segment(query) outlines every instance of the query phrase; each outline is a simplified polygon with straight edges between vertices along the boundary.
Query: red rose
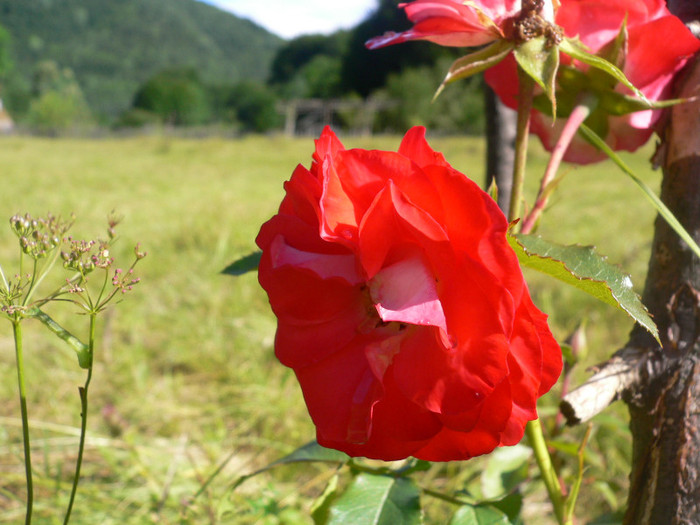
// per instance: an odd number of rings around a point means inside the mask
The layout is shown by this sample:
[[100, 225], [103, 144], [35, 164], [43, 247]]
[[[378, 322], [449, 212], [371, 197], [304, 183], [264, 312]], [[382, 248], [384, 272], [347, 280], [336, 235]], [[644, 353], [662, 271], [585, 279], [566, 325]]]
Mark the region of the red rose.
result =
[[[389, 32], [382, 36], [371, 39], [366, 45], [371, 49], [412, 40], [426, 40], [446, 46], [468, 47], [481, 45], [504, 37], [508, 31], [507, 22], [521, 11], [521, 0], [479, 0], [472, 2], [466, 2], [459, 0], [417, 0], [410, 3], [403, 3], [398, 6], [404, 9], [408, 18], [414, 23], [414, 27], [407, 31], [400, 33]], [[547, 0], [545, 10], [553, 10], [551, 1]]]
[[354, 455], [390, 460], [411, 456], [434, 461], [461, 460], [492, 451], [496, 446], [516, 444], [521, 438], [527, 421], [537, 418], [536, 400], [550, 389], [561, 371], [561, 353], [547, 326], [546, 317], [532, 303], [516, 257], [506, 241], [507, 220], [490, 197], [426, 144], [423, 128], [413, 128], [405, 135], [398, 152], [347, 150], [327, 127], [317, 142], [310, 171], [299, 165], [285, 186], [286, 194], [277, 215], [263, 225], [256, 241], [263, 252], [258, 277], [279, 320], [274, 349], [279, 360], [296, 371], [320, 444]]
[[[673, 78], [693, 54], [700, 50], [700, 43], [678, 18], [669, 12], [664, 0], [562, 0], [554, 21], [563, 29], [567, 37], [577, 37], [595, 53], [617, 37], [625, 18], [629, 35], [627, 50], [622, 69], [628, 79], [652, 101], [662, 100], [669, 97]], [[634, 151], [648, 141], [660, 116], [660, 111], [647, 110], [620, 116], [608, 115], [603, 107], [596, 109], [589, 120], [613, 150]], [[507, 105], [513, 107], [517, 105], [518, 83], [515, 60], [510, 55], [485, 73], [486, 81]], [[547, 149], [551, 151], [558, 139], [563, 122], [559, 119], [553, 127], [551, 118], [539, 112], [533, 112], [531, 130], [538, 135]], [[606, 156], [580, 137], [576, 137], [563, 158], [568, 161], [583, 164], [604, 160]], [[619, 85], [614, 89], [622, 93], [631, 94], [627, 88]], [[573, 99], [577, 96], [570, 86], [565, 94]], [[571, 63], [567, 56], [562, 56], [563, 63]], [[589, 67], [574, 63], [585, 72]], [[587, 91], [587, 86], [579, 86], [581, 91]]]

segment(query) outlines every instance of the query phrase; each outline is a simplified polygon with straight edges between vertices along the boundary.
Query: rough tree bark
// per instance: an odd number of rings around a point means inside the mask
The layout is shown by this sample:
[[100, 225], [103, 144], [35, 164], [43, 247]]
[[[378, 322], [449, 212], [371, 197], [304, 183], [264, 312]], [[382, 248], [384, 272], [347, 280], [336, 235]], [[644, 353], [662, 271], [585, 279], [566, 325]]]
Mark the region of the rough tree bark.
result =
[[[657, 218], [651, 256], [643, 301], [653, 315], [660, 330], [662, 348], [637, 326], [632, 332], [628, 347], [642, 350], [638, 380], [623, 392], [623, 398], [629, 407], [633, 440], [633, 459], [628, 506], [625, 523], [631, 525], [700, 523], [700, 260], [661, 218]], [[700, 102], [673, 107], [665, 132], [662, 145], [657, 157], [663, 166], [662, 199], [697, 242], [700, 242]], [[694, 60], [682, 82], [680, 96], [687, 97], [696, 95], [700, 82], [700, 61]]]
[[[632, 331], [629, 342], [584, 385], [564, 398], [561, 409], [571, 424], [591, 418], [609, 401], [620, 397], [628, 404], [633, 442], [633, 460], [625, 525], [673, 525], [700, 524], [700, 260], [661, 217], [657, 217], [643, 301], [653, 316], [660, 332], [661, 346], [642, 328], [637, 325]], [[661, 198], [696, 241], [700, 244], [700, 100], [673, 107], [669, 114], [656, 159], [663, 167]], [[687, 98], [700, 94], [700, 56], [692, 60], [678, 84], [678, 96]]]
[[[700, 260], [660, 216], [655, 223], [654, 237], [643, 301], [655, 319], [660, 332], [661, 346], [643, 329], [637, 325], [632, 331], [629, 342], [586, 383], [564, 398], [561, 409], [570, 424], [587, 420], [598, 412], [611, 400], [621, 398], [628, 404], [633, 442], [633, 460], [625, 525], [677, 525], [700, 524]], [[700, 100], [673, 107], [662, 132], [662, 142], [655, 159], [663, 168], [661, 198], [696, 241], [700, 244]], [[668, 7], [700, 37], [700, 3], [696, 0], [668, 0]], [[700, 56], [696, 56], [677, 83], [677, 97], [700, 96]]]

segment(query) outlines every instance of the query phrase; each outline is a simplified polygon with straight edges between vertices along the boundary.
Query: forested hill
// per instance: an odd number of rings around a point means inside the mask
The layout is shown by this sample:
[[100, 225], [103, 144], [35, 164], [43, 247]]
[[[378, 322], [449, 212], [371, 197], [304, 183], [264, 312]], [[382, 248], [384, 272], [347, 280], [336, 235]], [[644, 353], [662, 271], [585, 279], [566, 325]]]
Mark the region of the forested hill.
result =
[[167, 67], [186, 66], [195, 68], [202, 80], [210, 84], [231, 83], [244, 79], [266, 79], [271, 60], [284, 41], [251, 22], [209, 5], [191, 0], [0, 0], [0, 24], [10, 32], [14, 66], [29, 83], [36, 64], [43, 60], [54, 60], [60, 67], [72, 69], [92, 109], [102, 115], [114, 115], [128, 107], [136, 89], [148, 77]]

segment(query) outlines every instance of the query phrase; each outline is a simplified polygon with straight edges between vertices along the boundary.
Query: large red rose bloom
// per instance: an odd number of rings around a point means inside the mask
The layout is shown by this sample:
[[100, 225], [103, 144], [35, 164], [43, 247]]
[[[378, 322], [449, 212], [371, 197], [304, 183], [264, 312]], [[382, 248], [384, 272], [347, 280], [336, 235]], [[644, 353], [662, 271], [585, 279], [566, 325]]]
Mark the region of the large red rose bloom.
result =
[[545, 315], [533, 305], [515, 255], [506, 241], [507, 220], [490, 197], [428, 146], [422, 128], [413, 128], [405, 135], [398, 152], [346, 150], [329, 128], [318, 139], [310, 171], [299, 165], [285, 186], [286, 194], [277, 215], [264, 224], [256, 241], [263, 252], [258, 274], [278, 321], [275, 349], [279, 361], [295, 370], [316, 429], [319, 444], [359, 456], [391, 460], [412, 456], [431, 461], [461, 460], [489, 452], [500, 445], [513, 445], [523, 437], [525, 423], [537, 417], [536, 402], [557, 380], [562, 366], [560, 349], [549, 331]]

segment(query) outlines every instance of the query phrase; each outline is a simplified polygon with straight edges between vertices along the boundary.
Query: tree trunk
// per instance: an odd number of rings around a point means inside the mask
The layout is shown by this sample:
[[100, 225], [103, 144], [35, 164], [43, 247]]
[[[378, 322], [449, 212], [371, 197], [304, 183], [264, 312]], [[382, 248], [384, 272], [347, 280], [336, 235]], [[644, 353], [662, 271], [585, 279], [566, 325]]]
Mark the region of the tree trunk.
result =
[[484, 84], [484, 92], [486, 123], [487, 153], [486, 172], [486, 189], [488, 189], [494, 181], [498, 189], [498, 196], [497, 201], [500, 208], [507, 214], [509, 206], [512, 186], [513, 168], [515, 154], [516, 112], [504, 105], [488, 85]]
[[[629, 408], [633, 441], [633, 460], [628, 507], [624, 523], [628, 525], [700, 524], [700, 260], [660, 216], [656, 220], [654, 238], [643, 300], [659, 327], [662, 348], [640, 327], [633, 328], [628, 346], [643, 357], [636, 382], [624, 392], [623, 397]], [[661, 198], [696, 241], [700, 243], [700, 102], [692, 102], [672, 108], [657, 158], [663, 166]], [[694, 60], [679, 85], [681, 98], [697, 95], [696, 89], [700, 84], [700, 61]]]

